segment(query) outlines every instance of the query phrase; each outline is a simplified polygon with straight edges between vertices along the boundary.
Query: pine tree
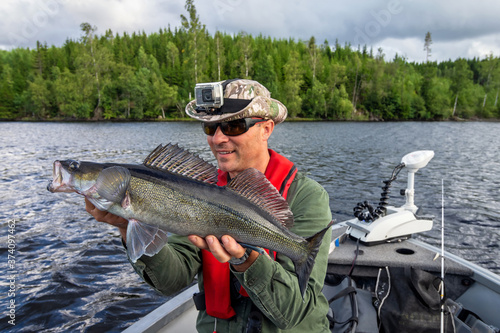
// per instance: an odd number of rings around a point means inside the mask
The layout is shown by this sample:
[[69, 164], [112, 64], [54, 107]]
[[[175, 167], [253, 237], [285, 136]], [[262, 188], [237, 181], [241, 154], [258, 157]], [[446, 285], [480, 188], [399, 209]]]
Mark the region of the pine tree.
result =
[[98, 39], [95, 35], [97, 28], [96, 26], [92, 26], [88, 23], [82, 23], [80, 26], [84, 34], [82, 37], [82, 43], [86, 48], [87, 52], [82, 53], [79, 58], [80, 70], [87, 70], [93, 77], [97, 95], [97, 99], [96, 104], [93, 110], [95, 119], [100, 119], [102, 112], [102, 88], [107, 83], [104, 74], [109, 71], [109, 67], [111, 66], [111, 55], [110, 50], [103, 47], [100, 47]]
[[428, 62], [430, 57], [431, 57], [431, 46], [432, 42], [431, 33], [429, 32], [427, 32], [425, 36], [424, 51], [426, 51], [426, 62]]
[[[192, 78], [194, 83], [202, 82], [204, 79], [204, 72], [206, 65], [202, 50], [206, 50], [207, 49], [205, 25], [202, 25], [196, 10], [193, 0], [186, 0], [185, 8], [189, 14], [189, 18], [188, 18], [181, 14], [181, 22], [183, 28], [188, 35], [188, 43], [187, 58], [188, 72], [192, 74]], [[190, 85], [194, 87], [194, 84]]]

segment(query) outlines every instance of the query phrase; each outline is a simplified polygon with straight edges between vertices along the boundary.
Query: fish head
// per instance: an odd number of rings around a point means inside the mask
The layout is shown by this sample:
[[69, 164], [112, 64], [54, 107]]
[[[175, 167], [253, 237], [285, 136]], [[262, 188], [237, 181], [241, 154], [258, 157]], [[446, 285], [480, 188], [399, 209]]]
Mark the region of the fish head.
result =
[[50, 192], [76, 192], [85, 195], [95, 184], [98, 177], [105, 165], [89, 162], [81, 162], [74, 160], [61, 160], [63, 161], [56, 160], [53, 164], [53, 178], [47, 188]]

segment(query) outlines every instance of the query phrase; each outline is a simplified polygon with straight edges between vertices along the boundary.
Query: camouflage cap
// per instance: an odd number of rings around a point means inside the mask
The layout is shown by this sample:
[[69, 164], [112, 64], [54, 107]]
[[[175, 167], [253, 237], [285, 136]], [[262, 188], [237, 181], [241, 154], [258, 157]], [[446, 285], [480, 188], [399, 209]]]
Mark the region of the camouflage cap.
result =
[[[186, 105], [185, 112], [189, 116], [203, 122], [211, 122], [230, 121], [243, 118], [249, 118], [253, 117], [267, 119], [272, 119], [277, 124], [283, 122], [287, 116], [287, 109], [280, 101], [270, 98], [270, 92], [262, 85], [257, 81], [242, 79], [236, 79], [228, 82], [224, 90], [224, 104], [220, 109], [210, 110], [206, 110], [205, 108], [196, 106], [196, 99]], [[250, 102], [241, 109], [227, 111], [223, 111], [225, 107], [231, 100], [247, 100]]]

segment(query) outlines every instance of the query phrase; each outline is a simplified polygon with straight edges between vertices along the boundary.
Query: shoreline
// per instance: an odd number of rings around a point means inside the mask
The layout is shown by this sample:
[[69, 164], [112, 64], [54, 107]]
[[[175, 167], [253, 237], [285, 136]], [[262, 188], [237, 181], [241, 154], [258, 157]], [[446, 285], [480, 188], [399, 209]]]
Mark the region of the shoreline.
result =
[[[166, 122], [198, 122], [198, 120], [186, 117], [186, 118], [153, 119], [73, 119], [33, 119], [29, 118], [13, 119], [0, 119], [0, 122], [26, 122], [41, 123], [45, 122], [50, 123], [134, 123], [159, 122], [157, 123]], [[437, 122], [500, 122], [500, 118], [470, 118], [472, 119], [455, 118], [436, 120], [425, 120], [421, 119], [403, 120], [398, 120], [368, 119], [364, 120], [358, 119], [334, 120], [330, 120], [307, 118], [287, 118], [284, 122], [346, 122], [372, 123], [383, 122], [430, 122], [428, 123]]]

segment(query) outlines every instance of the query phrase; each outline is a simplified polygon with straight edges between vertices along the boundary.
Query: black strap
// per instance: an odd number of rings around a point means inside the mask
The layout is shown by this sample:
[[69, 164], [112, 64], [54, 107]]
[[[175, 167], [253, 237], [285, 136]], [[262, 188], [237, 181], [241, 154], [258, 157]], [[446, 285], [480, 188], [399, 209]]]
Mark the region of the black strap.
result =
[[201, 292], [193, 294], [193, 299], [195, 306], [198, 311], [206, 310], [205, 294], [204, 292]]
[[[352, 321], [353, 323], [351, 327], [351, 331], [354, 332], [356, 328], [359, 321], [359, 309], [357, 300], [356, 296], [357, 292], [355, 287], [352, 285], [352, 281], [349, 275], [344, 278], [348, 279], [348, 286], [329, 299], [329, 304], [336, 300], [348, 296], [350, 300], [351, 312], [352, 313], [351, 317], [341, 323], [333, 318], [329, 318], [330, 323], [334, 325], [339, 324], [343, 325], [344, 324]], [[336, 315], [333, 313], [333, 317]]]
[[224, 103], [221, 108], [218, 109], [219, 112], [223, 114], [228, 113], [234, 113], [240, 111], [246, 107], [250, 104], [252, 100], [242, 99], [232, 99], [226, 98], [228, 99], [224, 99]]
[[241, 80], [238, 78], [234, 79], [229, 79], [223, 82], [222, 85], [223, 90], [224, 92], [228, 84], [237, 80]]
[[289, 172], [282, 183], [281, 187], [279, 191], [280, 194], [283, 194], [285, 190], [285, 188], [289, 180], [293, 175], [294, 173], [297, 169], [295, 165], [293, 165]]
[[[209, 108], [208, 110], [210, 114], [217, 115], [228, 113], [234, 113], [240, 111], [250, 104], [252, 100], [240, 99], [224, 99], [224, 103], [222, 107], [218, 108]], [[198, 112], [207, 112], [207, 109], [204, 107], [198, 106], [194, 109]]]
[[332, 297], [330, 298], [328, 302], [330, 303], [338, 299], [346, 296], [351, 293], [357, 294], [355, 293], [357, 293], [355, 288], [352, 286], [348, 286]]
[[[250, 104], [252, 100], [242, 99], [232, 99], [226, 98], [228, 99], [224, 99], [224, 103], [221, 108], [217, 110], [222, 114], [229, 113], [234, 113], [240, 111]], [[222, 83], [224, 93], [228, 84], [235, 81], [240, 79], [236, 78], [238, 79], [231, 79], [227, 80]]]

